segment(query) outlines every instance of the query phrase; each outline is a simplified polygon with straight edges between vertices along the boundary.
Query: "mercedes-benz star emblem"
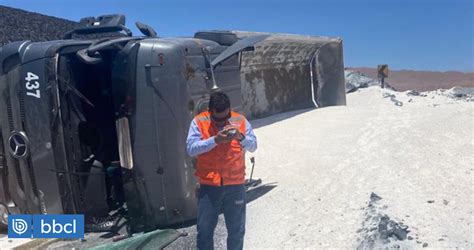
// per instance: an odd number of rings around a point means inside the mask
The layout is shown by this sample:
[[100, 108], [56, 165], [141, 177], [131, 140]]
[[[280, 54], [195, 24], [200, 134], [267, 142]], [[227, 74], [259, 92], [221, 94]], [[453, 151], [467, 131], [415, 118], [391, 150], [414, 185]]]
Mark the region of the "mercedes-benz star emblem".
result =
[[25, 133], [23, 132], [14, 132], [10, 135], [9, 140], [9, 148], [10, 152], [15, 158], [20, 159], [24, 158], [27, 155], [28, 151], [28, 139]]

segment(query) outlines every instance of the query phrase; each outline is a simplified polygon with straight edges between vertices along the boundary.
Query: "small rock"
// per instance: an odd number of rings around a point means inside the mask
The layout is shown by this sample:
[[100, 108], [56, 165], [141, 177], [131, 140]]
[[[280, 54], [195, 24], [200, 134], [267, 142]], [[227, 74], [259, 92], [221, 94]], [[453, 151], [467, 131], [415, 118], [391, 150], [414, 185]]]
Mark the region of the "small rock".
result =
[[437, 241], [445, 241], [443, 240], [445, 239], [441, 238]]
[[382, 198], [376, 194], [372, 192], [370, 196], [370, 200], [373, 202], [375, 202], [381, 200]]
[[422, 247], [424, 248], [428, 246], [428, 243], [423, 243]]
[[408, 236], [407, 239], [409, 240], [413, 240], [413, 237], [412, 236]]
[[436, 202], [433, 200], [428, 200], [427, 203], [431, 203], [429, 204]]
[[446, 205], [450, 204], [449, 203], [449, 201], [445, 200], [443, 200], [443, 204]]
[[402, 102], [398, 100], [394, 97], [392, 97], [390, 98], [392, 102], [395, 102], [393, 103], [397, 106], [401, 106], [399, 107], [403, 106], [403, 102]]

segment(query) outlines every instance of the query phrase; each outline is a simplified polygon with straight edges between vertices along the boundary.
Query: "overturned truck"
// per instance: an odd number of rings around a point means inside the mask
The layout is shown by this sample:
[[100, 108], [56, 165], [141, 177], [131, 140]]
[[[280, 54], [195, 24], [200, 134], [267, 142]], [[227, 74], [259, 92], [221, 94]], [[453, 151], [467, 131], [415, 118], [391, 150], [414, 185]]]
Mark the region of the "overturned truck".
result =
[[[66, 34], [65, 39], [46, 42], [19, 41], [0, 47], [0, 220], [3, 225], [8, 224], [8, 214], [72, 214], [76, 213], [85, 214], [87, 219], [105, 216], [115, 209], [126, 207], [128, 220], [133, 231], [145, 231], [169, 226], [196, 218], [196, 204], [193, 160], [186, 154], [185, 143], [189, 124], [194, 115], [206, 109], [210, 92], [217, 89], [228, 94], [234, 109], [254, 118], [294, 109], [345, 104], [342, 46], [340, 39], [291, 35], [222, 31], [200, 31], [191, 38], [159, 38], [151, 27], [137, 22], [137, 26], [144, 36], [134, 37], [125, 25], [125, 18], [121, 14], [81, 19], [81, 27]], [[91, 34], [107, 34], [99, 38], [87, 38]]]

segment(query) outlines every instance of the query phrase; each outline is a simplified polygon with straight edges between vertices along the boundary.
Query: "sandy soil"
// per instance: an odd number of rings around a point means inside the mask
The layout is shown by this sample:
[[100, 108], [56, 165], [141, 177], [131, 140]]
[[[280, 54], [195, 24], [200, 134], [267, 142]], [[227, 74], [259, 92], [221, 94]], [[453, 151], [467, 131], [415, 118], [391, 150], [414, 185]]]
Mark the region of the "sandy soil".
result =
[[[253, 121], [259, 141], [259, 148], [255, 155], [257, 164], [254, 174], [268, 183], [276, 182], [277, 187], [248, 205], [247, 221], [246, 248], [313, 248], [326, 247], [363, 248], [383, 246], [420, 247], [451, 247], [474, 248], [473, 212], [474, 196], [473, 172], [474, 168], [474, 102], [453, 99], [446, 96], [447, 92], [429, 92], [424, 96], [412, 96], [405, 92], [394, 92], [371, 87], [347, 95], [347, 106], [286, 113], [259, 120]], [[378, 198], [370, 200], [372, 192]]]

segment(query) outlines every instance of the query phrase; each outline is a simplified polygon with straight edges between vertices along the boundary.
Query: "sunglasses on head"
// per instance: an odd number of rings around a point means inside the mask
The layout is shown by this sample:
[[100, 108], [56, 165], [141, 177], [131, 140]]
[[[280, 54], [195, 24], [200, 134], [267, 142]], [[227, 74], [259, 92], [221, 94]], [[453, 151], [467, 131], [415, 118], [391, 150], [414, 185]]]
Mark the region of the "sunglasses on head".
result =
[[229, 119], [231, 116], [230, 111], [227, 116], [222, 118], [215, 117], [214, 115], [211, 115], [211, 119], [216, 122], [223, 122]]

